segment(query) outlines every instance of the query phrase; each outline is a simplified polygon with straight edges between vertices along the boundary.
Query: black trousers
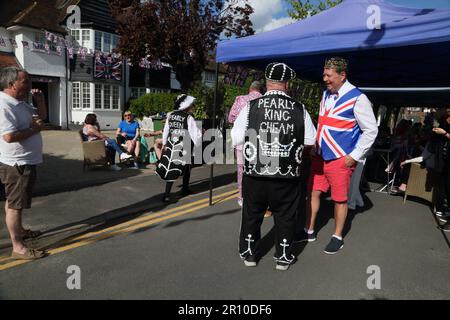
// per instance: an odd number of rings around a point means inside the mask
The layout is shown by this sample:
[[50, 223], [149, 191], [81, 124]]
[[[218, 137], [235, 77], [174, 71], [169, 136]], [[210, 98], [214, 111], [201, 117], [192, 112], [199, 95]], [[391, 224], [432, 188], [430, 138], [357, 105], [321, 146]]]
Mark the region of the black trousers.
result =
[[[183, 172], [183, 183], [182, 188], [183, 190], [187, 190], [190, 182], [190, 178], [192, 166], [190, 165], [186, 165]], [[166, 185], [165, 195], [168, 196], [170, 193], [174, 182], [167, 182]]]
[[291, 259], [292, 244], [296, 222], [300, 188], [298, 179], [290, 179], [258, 178], [243, 175], [243, 204], [239, 246], [239, 250], [242, 258], [252, 255], [258, 255], [260, 250], [261, 228], [265, 213], [268, 208], [272, 211], [275, 224], [275, 247], [276, 249], [275, 258], [286, 261]]

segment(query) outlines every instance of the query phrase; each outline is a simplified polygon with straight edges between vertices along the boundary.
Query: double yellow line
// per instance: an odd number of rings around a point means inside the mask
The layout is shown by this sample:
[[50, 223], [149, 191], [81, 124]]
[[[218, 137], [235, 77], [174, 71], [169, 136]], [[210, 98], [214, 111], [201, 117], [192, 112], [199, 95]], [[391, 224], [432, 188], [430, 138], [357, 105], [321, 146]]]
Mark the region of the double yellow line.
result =
[[[90, 244], [119, 235], [125, 234], [131, 232], [165, 221], [194, 212], [209, 206], [209, 198], [205, 198], [200, 200], [170, 209], [148, 215], [98, 231], [87, 233], [67, 240], [59, 247], [47, 251], [49, 255], [53, 255]], [[233, 190], [219, 194], [213, 197], [213, 204], [221, 203], [237, 197], [237, 191]], [[4, 264], [0, 264], [0, 271], [28, 263], [30, 260], [15, 260]], [[0, 263], [10, 260], [12, 259], [9, 257], [0, 257]]]

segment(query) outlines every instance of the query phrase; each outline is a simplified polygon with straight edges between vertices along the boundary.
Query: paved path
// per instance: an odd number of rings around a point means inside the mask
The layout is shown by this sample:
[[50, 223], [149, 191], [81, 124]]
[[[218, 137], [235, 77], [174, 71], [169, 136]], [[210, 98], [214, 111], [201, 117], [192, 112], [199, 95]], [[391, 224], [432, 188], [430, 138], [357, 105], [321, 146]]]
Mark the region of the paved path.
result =
[[[25, 222], [49, 231], [33, 245], [49, 248], [52, 255], [42, 260], [17, 265], [6, 257], [0, 259], [0, 298], [7, 299], [219, 299], [450, 299], [450, 260], [448, 239], [436, 227], [437, 222], [424, 204], [411, 201], [404, 204], [401, 198], [377, 193], [367, 193], [365, 211], [350, 215], [344, 249], [335, 256], [324, 255], [323, 250], [332, 232], [334, 222], [330, 214], [331, 204], [326, 200], [320, 212], [318, 242], [297, 246], [298, 262], [286, 272], [275, 271], [273, 258], [273, 219], [265, 219], [263, 226], [265, 255], [256, 268], [245, 268], [237, 253], [237, 240], [240, 221], [240, 209], [236, 202], [236, 189], [232, 167], [216, 167], [218, 177], [215, 205], [209, 208], [206, 192], [209, 167], [194, 169], [192, 179], [197, 195], [181, 199], [176, 203], [164, 207], [159, 201], [163, 185], [156, 176], [139, 176], [79, 190], [38, 197]], [[68, 278], [67, 267], [77, 265], [81, 270], [81, 290], [67, 290], [66, 283]], [[371, 290], [367, 288], [369, 266], [378, 266], [381, 272], [381, 290]], [[8, 241], [2, 224], [0, 257], [8, 254]]]

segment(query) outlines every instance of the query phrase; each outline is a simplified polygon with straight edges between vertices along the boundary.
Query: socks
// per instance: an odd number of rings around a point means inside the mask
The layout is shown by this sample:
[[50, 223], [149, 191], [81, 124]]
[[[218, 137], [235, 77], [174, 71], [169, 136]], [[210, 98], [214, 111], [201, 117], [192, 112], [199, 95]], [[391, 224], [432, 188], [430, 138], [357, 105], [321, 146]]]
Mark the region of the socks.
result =
[[310, 230], [306, 228], [304, 228], [305, 233], [309, 234], [313, 234], [314, 232], [314, 230]]
[[337, 238], [337, 239], [342, 241], [343, 240], [342, 237], [336, 236], [338, 235], [333, 235], [333, 237]]

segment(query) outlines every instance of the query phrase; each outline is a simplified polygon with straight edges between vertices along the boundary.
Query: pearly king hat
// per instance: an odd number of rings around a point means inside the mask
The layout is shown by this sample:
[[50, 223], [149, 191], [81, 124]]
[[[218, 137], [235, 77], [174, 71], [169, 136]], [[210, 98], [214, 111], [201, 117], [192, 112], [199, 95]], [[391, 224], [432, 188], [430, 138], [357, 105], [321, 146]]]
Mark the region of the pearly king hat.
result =
[[176, 101], [175, 104], [175, 109], [180, 111], [188, 108], [195, 102], [196, 98], [185, 94], [182, 94], [178, 96]]
[[296, 74], [294, 70], [287, 65], [283, 63], [270, 63], [266, 68], [265, 75], [266, 79], [273, 81], [284, 82], [292, 80], [296, 78]]

